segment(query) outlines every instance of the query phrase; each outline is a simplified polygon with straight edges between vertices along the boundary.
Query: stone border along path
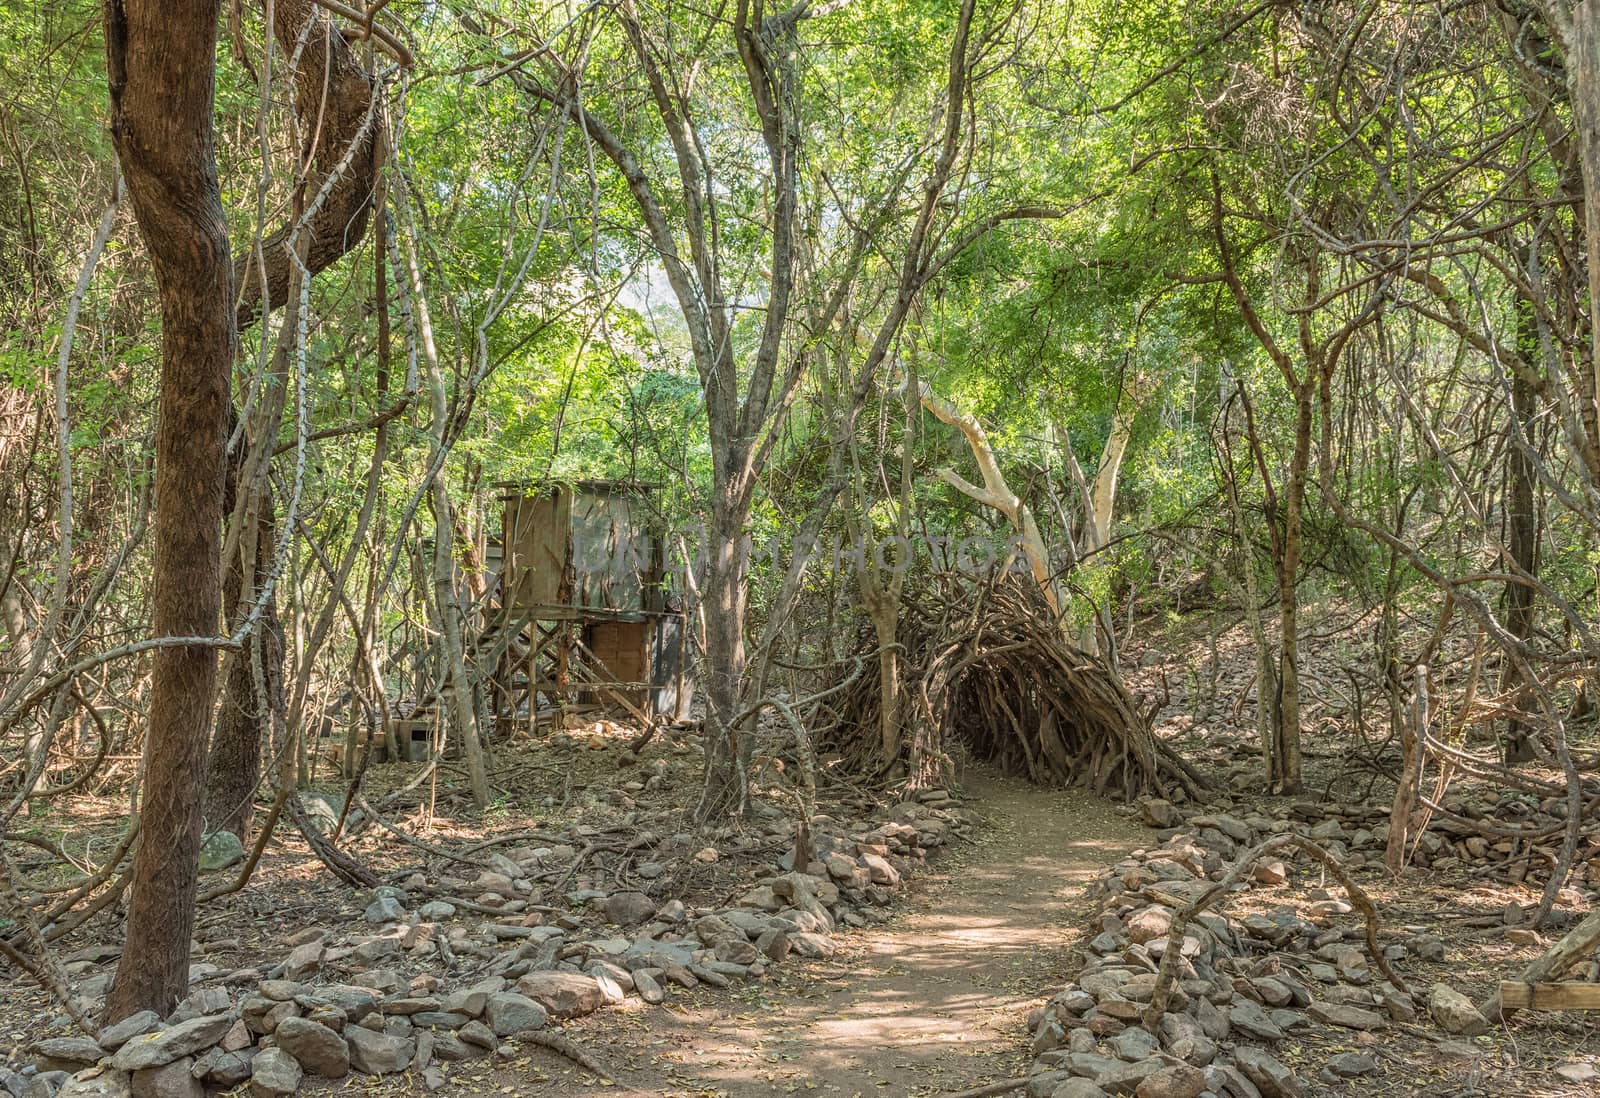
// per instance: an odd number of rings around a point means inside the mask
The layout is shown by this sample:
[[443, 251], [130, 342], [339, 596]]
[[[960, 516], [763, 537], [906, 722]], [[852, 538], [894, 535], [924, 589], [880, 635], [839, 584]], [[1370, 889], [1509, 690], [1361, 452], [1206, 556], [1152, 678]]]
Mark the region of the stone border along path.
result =
[[[651, 1009], [634, 1001], [571, 1024], [566, 1032], [619, 1075], [619, 1083], [662, 1097], [725, 1095], [735, 1098], [797, 1093], [894, 1098], [940, 1093], [1023, 1073], [1028, 1061], [1026, 1011], [1067, 981], [1085, 910], [1082, 888], [1110, 865], [1150, 839], [1150, 832], [1116, 812], [1112, 803], [1077, 791], [1053, 791], [979, 771], [968, 774], [966, 803], [984, 818], [975, 842], [957, 845], [917, 878], [890, 921], [873, 929], [839, 936], [834, 958], [786, 963], [771, 970], [766, 980], [725, 992], [697, 991]], [[596, 1094], [551, 1054], [534, 1053], [551, 1079], [538, 1093], [561, 1097]], [[529, 1081], [525, 1068], [497, 1071], [482, 1083], [484, 1094]]]

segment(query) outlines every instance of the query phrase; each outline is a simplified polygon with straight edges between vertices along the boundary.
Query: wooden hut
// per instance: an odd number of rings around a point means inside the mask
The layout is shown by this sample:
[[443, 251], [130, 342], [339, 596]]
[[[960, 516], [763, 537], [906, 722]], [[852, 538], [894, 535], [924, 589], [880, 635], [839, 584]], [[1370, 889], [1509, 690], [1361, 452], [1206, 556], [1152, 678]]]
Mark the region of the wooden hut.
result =
[[622, 481], [582, 481], [501, 484], [502, 524], [500, 543], [487, 554], [498, 594], [491, 611], [500, 633], [493, 694], [497, 724], [503, 729], [537, 724], [541, 713], [576, 705], [598, 705], [643, 720], [686, 717], [691, 696], [683, 614], [668, 590], [664, 534], [650, 502], [654, 486]]

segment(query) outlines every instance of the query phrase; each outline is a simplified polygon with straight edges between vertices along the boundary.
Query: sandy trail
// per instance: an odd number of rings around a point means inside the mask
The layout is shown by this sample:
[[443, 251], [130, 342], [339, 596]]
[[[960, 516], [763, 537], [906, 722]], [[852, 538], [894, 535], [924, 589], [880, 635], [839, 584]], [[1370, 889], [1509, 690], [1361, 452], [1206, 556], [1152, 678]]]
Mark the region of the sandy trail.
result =
[[[1051, 791], [978, 771], [967, 782], [986, 819], [980, 839], [945, 857], [918, 881], [889, 923], [839, 938], [840, 952], [829, 961], [785, 962], [765, 981], [737, 989], [675, 994], [666, 1007], [631, 1006], [598, 1013], [571, 1029], [572, 1036], [641, 1092], [665, 1096], [749, 1096], [800, 1093], [892, 1098], [942, 1093], [1021, 1073], [1027, 1064], [1024, 1013], [1063, 983], [1079, 933], [1073, 926], [1079, 891], [1097, 870], [1143, 842], [1148, 833], [1113, 811], [1109, 803], [1078, 792]], [[540, 1093], [595, 1093], [581, 1084], [570, 1064], [540, 1054], [530, 1068], [547, 1078]], [[496, 1087], [514, 1083], [515, 1068], [497, 1074]]]

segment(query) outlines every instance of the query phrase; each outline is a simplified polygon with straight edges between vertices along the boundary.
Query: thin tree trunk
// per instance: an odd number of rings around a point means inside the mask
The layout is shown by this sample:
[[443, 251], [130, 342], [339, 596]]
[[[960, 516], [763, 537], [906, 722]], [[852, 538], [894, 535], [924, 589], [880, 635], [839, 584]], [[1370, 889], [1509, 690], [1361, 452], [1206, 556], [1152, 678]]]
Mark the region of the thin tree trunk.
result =
[[[1535, 495], [1536, 471], [1532, 457], [1518, 441], [1532, 447], [1537, 413], [1536, 394], [1529, 379], [1520, 371], [1513, 371], [1510, 380], [1511, 412], [1514, 422], [1507, 426], [1506, 511], [1508, 549], [1516, 570], [1530, 577], [1537, 575], [1537, 515]], [[1507, 582], [1504, 592], [1507, 632], [1525, 643], [1532, 638], [1535, 622], [1534, 587], [1514, 579]], [[1534, 756], [1528, 727], [1514, 717], [1507, 722], [1502, 750], [1503, 762], [1509, 766], [1529, 762]], [[1517, 342], [1529, 362], [1538, 361], [1539, 343], [1532, 303], [1519, 300], [1517, 311]], [[1515, 662], [1506, 660], [1501, 685], [1502, 693], [1514, 692], [1520, 684]]]
[[429, 435], [428, 468], [432, 471], [431, 500], [435, 524], [431, 577], [440, 630], [442, 705], [448, 700], [449, 712], [444, 726], [454, 726], [461, 739], [474, 805], [481, 810], [489, 804], [490, 792], [470, 680], [466, 670], [462, 629], [463, 615], [456, 589], [453, 547], [453, 515], [444, 467], [449, 419], [444, 381], [414, 245], [407, 241], [405, 256], [426, 375], [432, 424]]
[[[103, 9], [113, 138], [158, 287], [162, 326], [162, 365], [159, 385], [151, 629], [156, 636], [214, 636], [219, 624], [221, 534], [230, 374], [235, 344], [231, 260], [213, 147], [215, 56], [219, 10], [217, 0], [110, 0]], [[146, 1008], [165, 1016], [187, 990], [207, 749], [216, 684], [216, 652], [211, 646], [163, 647], [154, 652], [144, 764], [142, 829], [129, 888], [126, 946], [108, 995], [107, 1020], [115, 1021]]]
[[1296, 793], [1301, 787], [1300, 713], [1297, 584], [1302, 548], [1302, 521], [1311, 449], [1312, 401], [1313, 392], [1309, 382], [1297, 396], [1296, 436], [1285, 500], [1284, 530], [1281, 559], [1278, 563], [1281, 631], [1278, 682], [1277, 756], [1280, 764], [1278, 783], [1281, 793]]

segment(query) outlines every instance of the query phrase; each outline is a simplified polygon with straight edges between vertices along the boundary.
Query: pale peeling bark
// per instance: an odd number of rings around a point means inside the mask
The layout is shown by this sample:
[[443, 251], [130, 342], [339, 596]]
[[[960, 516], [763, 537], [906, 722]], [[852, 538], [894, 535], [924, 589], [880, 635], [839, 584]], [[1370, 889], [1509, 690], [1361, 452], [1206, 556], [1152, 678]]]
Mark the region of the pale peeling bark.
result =
[[983, 427], [976, 418], [933, 392], [926, 382], [916, 381], [916, 389], [922, 406], [942, 422], [961, 430], [974, 456], [984, 483], [981, 487], [968, 481], [949, 467], [940, 469], [937, 475], [942, 481], [976, 501], [992, 508], [1004, 515], [1017, 534], [1020, 549], [1032, 575], [1056, 620], [1061, 621], [1061, 604], [1049, 561], [1048, 551], [1030, 508], [1011, 489], [1005, 479]]

